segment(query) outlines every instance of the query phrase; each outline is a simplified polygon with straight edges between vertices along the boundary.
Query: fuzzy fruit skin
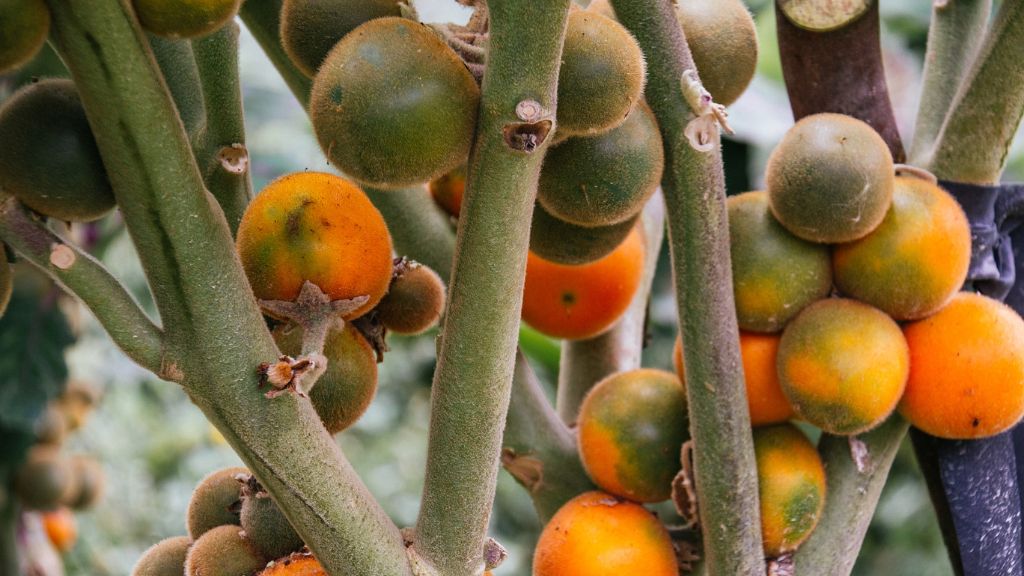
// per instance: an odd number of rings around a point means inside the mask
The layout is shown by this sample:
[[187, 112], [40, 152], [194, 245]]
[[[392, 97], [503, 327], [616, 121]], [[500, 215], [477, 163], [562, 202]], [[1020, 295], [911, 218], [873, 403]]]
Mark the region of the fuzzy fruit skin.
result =
[[800, 430], [789, 423], [775, 426], [755, 428], [753, 434], [755, 455], [757, 466], [761, 512], [763, 544], [766, 556], [772, 558], [795, 550], [810, 536], [820, 517], [825, 506], [826, 479], [824, 467], [816, 449]]
[[832, 434], [853, 435], [868, 431], [884, 421], [895, 408], [904, 391], [910, 367], [909, 349], [899, 326], [889, 317], [877, 309], [852, 300], [833, 298], [819, 301], [809, 306], [788, 325], [782, 335], [777, 356], [777, 368], [782, 389], [798, 416]]
[[641, 98], [646, 76], [645, 62], [639, 45], [630, 33], [615, 21], [602, 15], [585, 11], [574, 11], [569, 14], [558, 84], [557, 130], [563, 134], [574, 135], [595, 134], [609, 130], [621, 124]]
[[46, 408], [35, 422], [34, 429], [36, 437], [36, 441], [41, 444], [46, 444], [54, 446], [60, 446], [63, 442], [67, 434], [67, 423], [66, 418], [62, 410], [55, 404], [50, 404]]
[[957, 292], [965, 281], [972, 254], [970, 225], [961, 207], [955, 199], [935, 184], [914, 177], [897, 177], [891, 207], [881, 224], [867, 236], [852, 243], [837, 246], [833, 253], [836, 286], [845, 294], [879, 308], [897, 320], [918, 320], [939, 311]]
[[93, 507], [102, 497], [105, 489], [106, 479], [103, 469], [97, 461], [85, 456], [73, 456], [70, 460], [74, 478], [73, 487], [66, 501], [67, 505], [75, 510], [83, 510]]
[[0, 5], [0, 74], [13, 70], [30, 61], [42, 47], [48, 36], [50, 25], [50, 14], [44, 0], [4, 0]]
[[461, 60], [430, 28], [407, 19], [390, 17], [372, 20], [358, 27], [342, 39], [328, 55], [314, 80], [310, 103], [310, 114], [319, 143], [332, 164], [350, 177], [362, 183], [382, 188], [394, 188], [427, 182], [456, 168], [467, 160], [475, 130], [480, 93], [478, 85]]
[[917, 428], [931, 435], [951, 439], [971, 439], [991, 436], [1007, 430], [1019, 421], [1024, 413], [1024, 320], [1008, 306], [982, 295], [960, 292], [939, 312], [925, 319], [905, 326], [904, 331], [910, 349], [911, 369], [906, 391], [899, 405], [899, 412]]
[[436, 203], [453, 218], [458, 218], [460, 214], [466, 186], [466, 166], [463, 165], [448, 173], [431, 181], [428, 186], [429, 192]]
[[683, 443], [689, 439], [686, 393], [679, 379], [673, 373], [651, 369], [639, 369], [611, 375], [600, 382], [587, 394], [581, 406], [578, 419], [579, 449], [582, 463], [590, 476], [601, 489], [611, 494], [637, 502], [650, 503], [663, 501], [671, 497], [671, 482], [681, 468], [680, 450]]
[[236, 525], [222, 525], [209, 530], [193, 543], [187, 554], [185, 565], [185, 576], [236, 576], [252, 574], [262, 569], [268, 561], [252, 544], [247, 538], [243, 537], [241, 528]]
[[206, 35], [219, 29], [237, 14], [242, 0], [132, 0], [133, 5], [140, 23], [145, 30], [157, 35], [172, 38], [194, 38]]
[[358, 186], [344, 179], [327, 173], [304, 172], [284, 176], [270, 183], [249, 205], [239, 225], [237, 245], [243, 266], [257, 299], [293, 301], [298, 295], [305, 280], [314, 283], [333, 300], [370, 296], [365, 304], [344, 316], [346, 320], [353, 319], [373, 309], [386, 292], [392, 275], [391, 239], [384, 219]]
[[400, 275], [393, 279], [388, 293], [381, 301], [378, 307], [380, 321], [390, 330], [398, 334], [409, 335], [419, 334], [437, 325], [444, 310], [446, 295], [444, 282], [436, 272], [427, 266], [417, 263], [412, 263], [409, 268]]
[[157, 543], [144, 552], [132, 571], [131, 576], [182, 576], [184, 572], [185, 560], [192, 541], [188, 536], [179, 536], [165, 539]]
[[796, 236], [815, 242], [826, 243], [852, 242], [868, 234], [880, 224], [890, 206], [895, 177], [892, 155], [884, 141], [869, 125], [851, 117], [838, 114], [824, 113], [805, 117], [789, 130], [769, 158], [766, 173], [766, 182], [771, 210], [780, 223]]
[[343, 37], [363, 23], [376, 18], [401, 16], [398, 0], [285, 0], [282, 7], [280, 22], [280, 34], [284, 50], [295, 65], [310, 78], [314, 77], [321, 64], [329, 52]]
[[607, 226], [624, 222], [636, 216], [660, 184], [664, 163], [664, 155], [660, 133], [655, 119], [647, 104], [638, 104], [620, 126], [597, 135], [569, 138], [548, 151], [542, 169], [537, 192], [537, 200], [551, 215], [578, 226]]
[[530, 235], [530, 251], [543, 259], [559, 264], [568, 265], [581, 265], [596, 261], [606, 256], [622, 243], [639, 220], [640, 214], [620, 223], [608, 226], [584, 227], [567, 222], [549, 214], [538, 202], [534, 209]]
[[678, 576], [678, 568], [672, 544], [667, 532], [656, 517], [641, 505], [623, 500], [602, 492], [592, 491], [580, 495], [563, 505], [542, 531], [536, 549], [533, 565], [533, 576], [621, 576], [626, 575], [663, 576]]
[[204, 533], [218, 526], [229, 525], [239, 526], [240, 522], [237, 507], [241, 498], [241, 484], [235, 477], [239, 475], [249, 476], [249, 471], [241, 467], [232, 467], [213, 472], [200, 481], [192, 495], [187, 509], [186, 522], [190, 537], [197, 541]]
[[764, 192], [750, 192], [727, 198], [733, 280], [733, 288], [739, 326], [743, 330], [766, 333], [778, 332], [806, 306], [829, 295], [832, 287], [832, 269], [828, 247], [811, 243], [790, 234], [774, 217], [769, 210], [768, 195]]
[[55, 509], [65, 502], [73, 487], [74, 477], [69, 461], [61, 457], [57, 448], [45, 445], [37, 445], [30, 450], [28, 457], [15, 474], [14, 481], [14, 490], [25, 509], [45, 511]]
[[262, 494], [254, 495], [245, 494], [243, 500], [240, 518], [242, 527], [249, 542], [261, 552], [263, 557], [270, 558], [279, 558], [301, 549], [304, 544], [302, 540], [270, 497]]
[[0, 110], [0, 187], [34, 211], [65, 221], [89, 221], [102, 217], [115, 207], [114, 195], [96, 143], [77, 92], [72, 81], [64, 79], [41, 80], [22, 88]]
[[641, 233], [635, 227], [619, 247], [606, 256], [594, 262], [578, 266], [567, 266], [547, 261], [532, 253], [528, 254], [523, 300], [522, 317], [525, 322], [538, 331], [554, 338], [581, 339], [594, 337], [611, 328], [628, 307], [639, 286], [642, 274], [645, 248]]
[[702, 83], [717, 103], [727, 106], [738, 100], [753, 79], [756, 69], [758, 54], [758, 44], [755, 24], [749, 11], [741, 0], [679, 0], [676, 4], [677, 17], [683, 30]]
[[56, 550], [62, 553], [70, 551], [74, 546], [77, 540], [78, 531], [75, 518], [71, 511], [65, 507], [60, 508], [42, 514], [42, 523], [48, 538]]
[[[327, 369], [310, 392], [310, 399], [327, 430], [332, 434], [336, 434], [354, 424], [370, 405], [377, 389], [378, 375], [376, 356], [371, 346], [354, 325], [347, 323], [342, 327], [329, 330], [323, 353], [328, 359]], [[299, 328], [289, 329], [285, 326], [279, 326], [271, 333], [283, 353], [295, 356], [300, 355], [302, 332]]]
[[311, 555], [292, 554], [287, 558], [276, 560], [264, 570], [256, 576], [328, 576], [326, 572], [317, 560]]

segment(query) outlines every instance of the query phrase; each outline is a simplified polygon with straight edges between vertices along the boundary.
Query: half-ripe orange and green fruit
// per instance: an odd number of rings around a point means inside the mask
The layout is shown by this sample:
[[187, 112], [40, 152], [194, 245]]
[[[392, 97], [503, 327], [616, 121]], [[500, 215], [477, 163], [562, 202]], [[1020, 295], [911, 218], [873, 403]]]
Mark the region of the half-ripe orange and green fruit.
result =
[[180, 576], [184, 574], [186, 557], [193, 540], [186, 536], [179, 536], [165, 539], [155, 544], [144, 552], [132, 571], [131, 576]]
[[44, 0], [4, 0], [0, 5], [0, 74], [13, 70], [28, 62], [39, 52], [47, 38], [50, 26], [50, 12]]
[[111, 211], [115, 205], [113, 190], [77, 91], [72, 81], [64, 78], [40, 81], [22, 88], [0, 108], [0, 188], [39, 213], [66, 221], [86, 221], [98, 219]]
[[621, 245], [606, 256], [592, 263], [575, 266], [557, 264], [543, 259], [532, 253], [528, 254], [523, 300], [522, 319], [539, 332], [555, 338], [582, 339], [594, 337], [611, 328], [628, 307], [639, 286], [642, 277], [645, 247], [643, 238], [638, 229], [634, 228]]
[[235, 525], [222, 525], [208, 531], [195, 541], [188, 551], [185, 566], [185, 576], [232, 576], [253, 574], [264, 568], [268, 559], [261, 554], [245, 536], [241, 528]]
[[811, 535], [824, 509], [826, 492], [826, 479], [824, 467], [816, 448], [799, 429], [789, 423], [753, 429], [753, 438], [758, 477], [763, 544], [765, 555], [771, 559], [794, 551]]
[[599, 135], [572, 137], [551, 148], [546, 155], [537, 190], [537, 200], [551, 215], [580, 226], [608, 226], [626, 221], [637, 215], [660, 184], [664, 163], [662, 141], [656, 120], [649, 107], [642, 103], [634, 108], [624, 123]]
[[54, 510], [63, 504], [72, 490], [74, 481], [73, 471], [68, 460], [63, 458], [56, 447], [45, 445], [37, 445], [29, 451], [27, 458], [14, 474], [13, 492], [17, 495], [23, 507], [29, 510]]
[[533, 576], [615, 576], [632, 575], [655, 576], [678, 576], [679, 571], [672, 542], [665, 528], [655, 516], [641, 505], [623, 500], [602, 492], [594, 491], [579, 495], [562, 506], [544, 528], [537, 543], [533, 564]]
[[620, 223], [607, 226], [581, 226], [567, 222], [549, 214], [540, 203], [536, 203], [530, 233], [530, 251], [541, 258], [558, 264], [569, 265], [580, 265], [593, 262], [609, 254], [625, 240], [640, 218], [640, 213]]
[[598, 487], [611, 494], [637, 502], [650, 503], [663, 501], [671, 497], [671, 484], [681, 467], [680, 452], [682, 444], [689, 438], [686, 392], [679, 379], [673, 373], [651, 369], [638, 369], [610, 375], [595, 386], [583, 400], [578, 418], [579, 450], [584, 468]]
[[363, 23], [376, 18], [401, 16], [400, 0], [285, 0], [281, 8], [280, 29], [281, 44], [291, 61], [306, 75], [312, 78], [329, 52], [343, 37]]
[[259, 572], [257, 576], [327, 576], [326, 572], [321, 565], [312, 555], [306, 554], [293, 554], [288, 557], [276, 560], [267, 566], [263, 571]]
[[213, 472], [202, 479], [194, 490], [188, 505], [186, 515], [186, 523], [189, 535], [195, 541], [209, 530], [222, 525], [240, 526], [239, 514], [241, 502], [241, 483], [239, 477], [247, 477], [251, 474], [247, 469], [240, 467], [230, 467]]
[[476, 125], [480, 91], [476, 81], [456, 53], [441, 40], [431, 28], [404, 18], [389, 17], [372, 20], [358, 27], [342, 39], [328, 55], [314, 80], [310, 101], [310, 114], [319, 143], [331, 163], [351, 178], [368, 185], [384, 188], [394, 188], [428, 182], [456, 168], [467, 160]]
[[386, 293], [392, 274], [391, 238], [383, 218], [360, 188], [345, 179], [326, 173], [304, 172], [284, 176], [270, 183], [248, 206], [239, 226], [237, 244], [242, 263], [256, 297], [260, 299], [290, 301], [296, 299], [305, 281], [315, 284], [333, 301], [368, 296], [366, 303], [345, 315], [345, 320], [356, 318], [373, 308]]
[[66, 507], [60, 507], [55, 510], [44, 512], [42, 516], [43, 526], [48, 538], [55, 549], [62, 553], [69, 552], [74, 546], [77, 540], [78, 533], [76, 520], [72, 512]]
[[242, 0], [131, 0], [140, 23], [145, 30], [157, 35], [172, 38], [195, 38], [209, 34], [221, 28], [237, 14]]
[[428, 186], [429, 192], [436, 203], [447, 213], [454, 218], [458, 218], [461, 212], [466, 185], [466, 166], [463, 165], [444, 175], [431, 181]]
[[852, 300], [834, 298], [820, 301], [809, 306], [788, 325], [782, 335], [777, 356], [778, 373], [782, 389], [799, 417], [831, 434], [852, 435], [868, 431], [884, 421], [895, 408], [904, 391], [910, 367], [910, 361], [907, 343], [899, 326], [886, 314], [868, 305]]
[[835, 247], [833, 258], [836, 285], [842, 293], [877, 307], [897, 320], [917, 320], [935, 313], [952, 298], [964, 283], [972, 254], [971, 229], [963, 210], [954, 198], [935, 184], [915, 177], [896, 177], [892, 207], [880, 225], [865, 238]]
[[444, 310], [446, 295], [444, 282], [436, 272], [427, 266], [411, 260], [403, 259], [396, 269], [388, 292], [377, 307], [378, 317], [386, 328], [398, 334], [409, 335], [419, 334], [437, 325]]
[[770, 156], [766, 171], [766, 181], [771, 209], [776, 218], [792, 233], [807, 240], [823, 243], [851, 242], [868, 234], [880, 224], [890, 206], [895, 177], [892, 155], [884, 140], [866, 123], [846, 115], [823, 113], [806, 117], [791, 128]]
[[832, 271], [828, 247], [803, 240], [789, 233], [771, 214], [767, 192], [749, 192], [728, 198], [727, 203], [733, 278], [733, 289], [738, 322], [741, 329], [767, 333], [778, 332], [806, 306], [829, 295], [832, 287]]
[[953, 439], [975, 439], [994, 435], [1013, 427], [1024, 414], [1024, 322], [1016, 312], [1000, 302], [978, 294], [959, 293], [941, 311], [923, 320], [907, 325], [904, 330], [910, 348], [911, 369], [906, 391], [899, 405], [900, 413], [916, 427], [930, 435]]
[[641, 49], [633, 36], [617, 22], [602, 15], [585, 11], [574, 11], [569, 13], [558, 83], [557, 129], [560, 133], [573, 135], [594, 134], [609, 130], [621, 124], [641, 98], [646, 76], [645, 62]]

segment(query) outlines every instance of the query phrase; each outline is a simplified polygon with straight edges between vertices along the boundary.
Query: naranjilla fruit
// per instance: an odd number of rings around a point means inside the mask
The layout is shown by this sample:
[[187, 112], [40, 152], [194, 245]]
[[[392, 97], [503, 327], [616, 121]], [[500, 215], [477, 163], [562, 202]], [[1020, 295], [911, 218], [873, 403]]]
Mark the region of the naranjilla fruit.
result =
[[643, 503], [664, 501], [670, 497], [672, 481], [681, 468], [680, 449], [689, 436], [686, 393], [680, 381], [674, 374], [660, 370], [639, 369], [611, 375], [600, 382], [587, 394], [581, 406], [578, 421], [579, 449], [581, 460], [588, 474], [601, 489], [616, 496]]
[[240, 475], [249, 476], [248, 470], [241, 467], [232, 467], [213, 472], [200, 481], [193, 493], [188, 506], [186, 520], [188, 531], [192, 539], [196, 540], [206, 532], [218, 526], [230, 524], [237, 526], [241, 523], [239, 517], [241, 494], [241, 483], [236, 477]]
[[165, 539], [155, 544], [144, 553], [133, 569], [131, 576], [180, 576], [184, 574], [186, 557], [193, 540], [185, 536], [178, 536]]
[[83, 456], [74, 456], [69, 460], [73, 473], [73, 486], [66, 500], [66, 504], [73, 509], [80, 510], [91, 508], [102, 498], [106, 483], [106, 477], [103, 469], [97, 461], [91, 458]]
[[766, 556], [772, 558], [794, 551], [810, 536], [820, 517], [824, 508], [826, 494], [826, 479], [824, 467], [816, 449], [800, 430], [789, 423], [775, 426], [755, 428], [753, 434], [758, 476], [763, 544]]
[[678, 568], [672, 543], [666, 530], [655, 516], [641, 505], [619, 499], [609, 494], [595, 491], [582, 494], [564, 504], [543, 529], [537, 544], [533, 564], [533, 576], [619, 576], [628, 575], [661, 576], [678, 576]]
[[69, 461], [61, 456], [56, 447], [45, 445], [37, 445], [31, 449], [26, 460], [14, 474], [14, 491], [25, 508], [31, 510], [54, 510], [66, 501], [73, 488], [74, 476]]
[[0, 74], [10, 71], [26, 63], [34, 57], [46, 41], [50, 26], [50, 13], [44, 0], [4, 0], [0, 5]]
[[326, 56], [339, 40], [361, 24], [376, 18], [401, 15], [400, 0], [285, 0], [281, 9], [280, 22], [280, 33], [282, 46], [290, 59], [306, 76], [313, 77]]
[[304, 172], [284, 176], [270, 183], [249, 205], [239, 225], [237, 244], [242, 263], [257, 298], [268, 300], [295, 300], [305, 280], [315, 284], [332, 300], [369, 296], [366, 303], [346, 315], [344, 319], [353, 319], [372, 309], [386, 293], [392, 274], [391, 239], [382, 216], [358, 186], [344, 179], [327, 173]]
[[549, 214], [540, 203], [536, 203], [530, 233], [530, 251], [545, 260], [564, 265], [580, 265], [593, 262], [609, 254], [625, 240], [640, 218], [640, 213], [620, 223], [607, 226], [585, 227], [567, 222]]
[[444, 282], [437, 273], [427, 266], [414, 261], [402, 259], [401, 263], [396, 266], [396, 271], [388, 292], [379, 304], [377, 309], [381, 323], [390, 330], [398, 334], [411, 335], [419, 334], [436, 325], [440, 319], [445, 305], [446, 294]]
[[431, 181], [428, 186], [429, 191], [434, 200], [446, 213], [455, 218], [460, 215], [466, 184], [466, 166], [461, 166], [442, 176]]
[[78, 533], [76, 519], [70, 510], [65, 507], [60, 507], [55, 510], [42, 513], [42, 523], [48, 538], [56, 550], [63, 553], [70, 551], [76, 543]]
[[36, 437], [36, 441], [41, 444], [47, 444], [55, 446], [60, 446], [63, 442], [67, 433], [67, 422], [63, 411], [55, 404], [50, 403], [43, 411], [35, 422], [34, 429]]
[[185, 564], [185, 576], [229, 576], [250, 575], [262, 569], [269, 560], [261, 554], [244, 535], [240, 527], [235, 525], [222, 525], [208, 531], [195, 541], [188, 551]]
[[279, 559], [272, 562], [261, 572], [256, 576], [327, 576], [326, 572], [320, 564], [312, 555], [306, 554], [293, 554], [287, 557]]
[[310, 114], [319, 143], [332, 164], [354, 180], [377, 187], [392, 188], [427, 182], [455, 169], [467, 159], [475, 130], [480, 88], [462, 61], [429, 27], [403, 18], [379, 18], [361, 25], [342, 39], [328, 55], [314, 80], [310, 101]]
[[806, 117], [791, 128], [770, 156], [765, 177], [772, 212], [784, 227], [797, 236], [814, 242], [829, 243], [849, 242], [865, 236], [881, 223], [890, 206], [895, 177], [892, 156], [884, 140], [867, 124], [854, 118], [838, 114], [824, 113]]
[[211, 33], [222, 27], [236, 15], [242, 0], [131, 0], [140, 23], [145, 30], [159, 36], [174, 38], [195, 38]]
[[833, 255], [836, 286], [846, 295], [877, 307], [897, 320], [916, 320], [935, 313], [952, 298], [964, 283], [971, 258], [971, 230], [965, 214], [955, 199], [933, 183], [915, 177], [897, 177], [892, 206], [882, 222], [872, 233], [852, 243], [836, 246]]
[[241, 527], [250, 543], [267, 558], [279, 558], [300, 550], [304, 544], [302, 540], [292, 527], [280, 509], [254, 477], [250, 477], [242, 487], [242, 503], [240, 517]]
[[782, 389], [797, 414], [808, 422], [832, 434], [849, 435], [862, 433], [878, 425], [890, 415], [903, 394], [910, 367], [910, 359], [906, 341], [898, 325], [881, 311], [856, 301], [843, 299], [826, 299], [810, 305], [788, 325], [782, 335], [777, 358], [777, 368]]
[[903, 329], [910, 349], [911, 367], [907, 388], [899, 406], [900, 413], [916, 427], [931, 435], [951, 439], [970, 439], [991, 436], [1009, 429], [1019, 421], [1024, 413], [1024, 322], [1016, 312], [1000, 302], [978, 294], [960, 293], [955, 296], [944, 309], [925, 319], [908, 325]]

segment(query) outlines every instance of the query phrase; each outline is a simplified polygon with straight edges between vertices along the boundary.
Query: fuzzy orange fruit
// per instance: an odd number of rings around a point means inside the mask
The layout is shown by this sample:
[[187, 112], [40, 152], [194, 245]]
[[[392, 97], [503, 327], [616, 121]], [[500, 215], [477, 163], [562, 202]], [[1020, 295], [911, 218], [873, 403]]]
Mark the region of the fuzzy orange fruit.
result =
[[77, 539], [77, 527], [75, 518], [71, 511], [66, 507], [61, 507], [55, 510], [43, 513], [42, 518], [43, 525], [48, 538], [55, 548], [62, 553], [70, 551], [74, 546]]

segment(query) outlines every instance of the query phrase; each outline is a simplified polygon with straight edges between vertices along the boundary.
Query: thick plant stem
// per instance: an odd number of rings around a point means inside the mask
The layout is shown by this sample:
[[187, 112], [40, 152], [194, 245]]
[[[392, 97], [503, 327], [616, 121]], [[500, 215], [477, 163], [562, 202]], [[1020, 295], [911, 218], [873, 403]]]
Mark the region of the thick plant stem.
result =
[[280, 15], [284, 0], [248, 0], [242, 4], [239, 13], [240, 17], [277, 69], [295, 96], [305, 107], [308, 102], [312, 84], [312, 80], [306, 76], [293, 64], [283, 48], [280, 39]]
[[928, 36], [928, 45], [924, 66], [921, 97], [910, 155], [910, 163], [920, 166], [930, 154], [955, 97], [957, 90], [973, 61], [984, 34], [992, 8], [992, 0], [953, 0], [945, 3], [934, 2]]
[[641, 219], [644, 236], [645, 250], [644, 270], [640, 286], [624, 315], [611, 330], [594, 338], [583, 340], [567, 340], [563, 342], [557, 391], [556, 408], [559, 415], [568, 426], [575, 426], [579, 407], [589, 390], [606, 376], [619, 372], [639, 368], [645, 337], [645, 323], [652, 284], [664, 234], [665, 222], [664, 202], [659, 193], [648, 202]]
[[701, 525], [708, 573], [717, 576], [764, 575], [756, 469], [740, 354], [738, 329], [734, 306], [722, 160], [716, 133], [712, 152], [700, 152], [691, 146], [684, 132], [694, 115], [683, 92], [683, 72], [696, 69], [669, 0], [613, 0], [612, 4], [620, 21], [633, 33], [651, 64], [645, 95], [658, 120], [666, 151], [666, 168], [662, 183], [665, 196], [679, 317], [685, 353], [686, 375]]
[[932, 156], [925, 165], [941, 179], [974, 184], [991, 184], [999, 182], [1010, 146], [1024, 114], [1024, 58], [1020, 49], [1024, 44], [1024, 0], [1005, 0], [999, 10], [969, 73], [957, 94], [942, 129]]
[[542, 159], [553, 130], [557, 79], [570, 0], [489, 0], [491, 49], [483, 82], [477, 133], [469, 164], [467, 193], [459, 223], [455, 259], [432, 393], [432, 406], [425, 485], [413, 548], [417, 554], [445, 576], [477, 576], [483, 569], [482, 553], [494, 494], [502, 436], [511, 387], [533, 204]]
[[148, 38], [156, 61], [160, 68], [179, 115], [191, 142], [195, 146], [206, 122], [206, 112], [203, 102], [201, 84], [191, 41], [179, 39], [174, 40], [152, 35]]
[[160, 330], [146, 315], [121, 283], [91, 256], [49, 230], [13, 197], [0, 194], [0, 239], [24, 258], [58, 282], [70, 293], [76, 296], [90, 309], [118, 346], [135, 362], [156, 374], [168, 377], [161, 368], [171, 360], [164, 357], [164, 337]]
[[502, 465], [529, 493], [541, 521], [546, 523], [563, 504], [577, 495], [594, 488], [580, 461], [575, 435], [561, 420], [550, 404], [525, 356], [520, 351], [516, 356], [511, 399], [502, 445]]
[[373, 204], [380, 210], [386, 221], [391, 234], [396, 253], [408, 256], [428, 266], [440, 275], [445, 282], [449, 281], [455, 249], [455, 236], [452, 231], [448, 216], [437, 206], [425, 189], [421, 186], [392, 190], [380, 190], [367, 187], [363, 188]]

